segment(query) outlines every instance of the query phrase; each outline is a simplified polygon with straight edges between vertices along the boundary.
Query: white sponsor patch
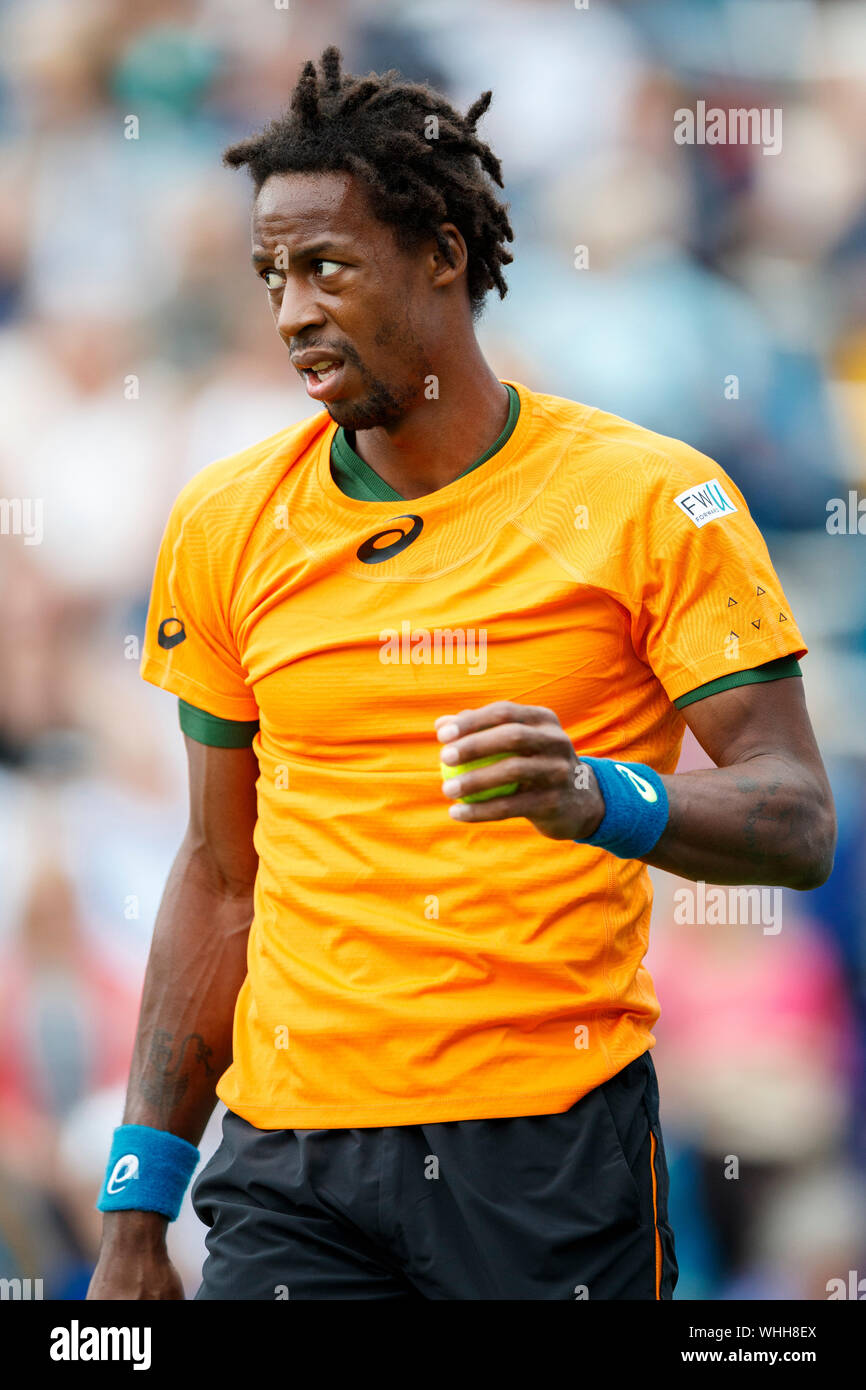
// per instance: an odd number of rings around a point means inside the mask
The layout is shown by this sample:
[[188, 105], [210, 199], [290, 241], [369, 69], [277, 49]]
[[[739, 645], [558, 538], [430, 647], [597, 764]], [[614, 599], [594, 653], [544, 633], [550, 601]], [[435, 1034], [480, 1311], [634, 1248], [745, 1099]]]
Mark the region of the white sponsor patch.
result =
[[724, 490], [718, 480], [714, 479], [693, 487], [682, 493], [674, 499], [675, 503], [692, 521], [699, 528], [714, 519], [725, 516], [738, 510]]

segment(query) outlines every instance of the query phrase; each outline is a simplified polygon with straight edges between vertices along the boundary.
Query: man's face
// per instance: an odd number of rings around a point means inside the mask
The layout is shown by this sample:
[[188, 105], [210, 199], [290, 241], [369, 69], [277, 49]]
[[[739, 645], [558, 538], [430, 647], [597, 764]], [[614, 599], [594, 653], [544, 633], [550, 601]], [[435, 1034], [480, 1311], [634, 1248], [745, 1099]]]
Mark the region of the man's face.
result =
[[[253, 264], [266, 285], [277, 328], [304, 380], [311, 398], [322, 402], [333, 419], [349, 431], [397, 424], [424, 396], [425, 380], [431, 373], [424, 337], [429, 341], [436, 307], [429, 277], [429, 261], [424, 252], [406, 253], [399, 249], [390, 228], [372, 216], [363, 186], [348, 172], [273, 175], [264, 183], [255, 201], [252, 220]], [[311, 365], [337, 362], [317, 376]]]

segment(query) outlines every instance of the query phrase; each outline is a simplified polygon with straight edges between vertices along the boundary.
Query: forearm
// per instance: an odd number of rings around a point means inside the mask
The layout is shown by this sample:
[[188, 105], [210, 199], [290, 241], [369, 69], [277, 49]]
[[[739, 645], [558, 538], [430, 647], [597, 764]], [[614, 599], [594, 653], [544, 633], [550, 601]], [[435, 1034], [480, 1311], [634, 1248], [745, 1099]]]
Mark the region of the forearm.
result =
[[[457, 801], [517, 781], [517, 792], [448, 808], [453, 819], [470, 824], [523, 816], [548, 838], [597, 844], [692, 880], [723, 884], [761, 884], [807, 889], [823, 884], [831, 871], [837, 826], [831, 791], [806, 710], [801, 681], [781, 679], [720, 692], [688, 707], [687, 723], [717, 766], [709, 770], [662, 776], [643, 765], [668, 796], [669, 814], [660, 835], [656, 826], [660, 804], [654, 789], [640, 786], [640, 775], [627, 795], [617, 759], [580, 757], [555, 713], [547, 708], [502, 702], [439, 717], [435, 724], [442, 763], [456, 770], [443, 783], [443, 794]], [[499, 760], [467, 771], [467, 765], [483, 758]]]
[[829, 789], [817, 779], [805, 787], [803, 768], [776, 754], [764, 754], [734, 765], [664, 777], [670, 808], [669, 822], [654, 849], [644, 858], [647, 863], [686, 878], [720, 884], [761, 884], [807, 889], [822, 883], [830, 873], [835, 839], [835, 826]]
[[206, 852], [186, 838], [171, 870], [157, 918], [145, 980], [123, 1123], [145, 1125], [169, 1131], [197, 1145], [216, 1102], [215, 1085], [231, 1060], [234, 1005], [245, 974], [247, 937], [253, 913], [252, 885], [228, 883], [216, 873]]

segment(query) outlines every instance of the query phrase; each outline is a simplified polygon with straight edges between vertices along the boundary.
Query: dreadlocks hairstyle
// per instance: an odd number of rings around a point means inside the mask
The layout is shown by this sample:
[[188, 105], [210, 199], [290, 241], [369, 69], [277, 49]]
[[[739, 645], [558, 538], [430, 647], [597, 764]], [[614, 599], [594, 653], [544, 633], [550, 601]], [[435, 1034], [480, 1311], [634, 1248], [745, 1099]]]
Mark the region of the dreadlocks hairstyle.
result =
[[497, 200], [485, 174], [503, 188], [500, 162], [476, 134], [476, 125], [489, 106], [493, 92], [485, 91], [462, 116], [430, 85], [405, 82], [396, 69], [363, 77], [341, 73], [342, 55], [335, 46], [328, 46], [319, 58], [320, 74], [311, 60], [305, 63], [286, 111], [258, 134], [227, 148], [223, 161], [232, 168], [248, 167], [257, 193], [271, 174], [347, 170], [365, 183], [373, 215], [393, 227], [399, 247], [409, 252], [431, 236], [450, 265], [454, 264], [450, 245], [438, 226], [451, 220], [461, 231], [468, 249], [467, 282], [472, 318], [479, 318], [488, 289], [495, 287], [503, 299], [508, 290], [501, 268], [514, 259], [503, 243], [514, 240], [505, 205]]

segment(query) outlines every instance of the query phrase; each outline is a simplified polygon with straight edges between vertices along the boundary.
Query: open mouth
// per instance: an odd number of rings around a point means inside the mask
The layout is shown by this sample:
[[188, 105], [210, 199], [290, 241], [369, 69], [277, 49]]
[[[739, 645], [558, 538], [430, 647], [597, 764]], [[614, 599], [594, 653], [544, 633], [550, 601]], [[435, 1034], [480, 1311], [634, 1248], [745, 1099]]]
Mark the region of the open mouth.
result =
[[303, 368], [306, 388], [308, 395], [317, 400], [330, 400], [339, 387], [344, 371], [344, 363], [337, 359], [324, 358], [307, 368]]
[[324, 382], [334, 375], [339, 368], [341, 364], [337, 361], [333, 359], [323, 359], [321, 362], [304, 370], [308, 378], [314, 377], [320, 382]]

